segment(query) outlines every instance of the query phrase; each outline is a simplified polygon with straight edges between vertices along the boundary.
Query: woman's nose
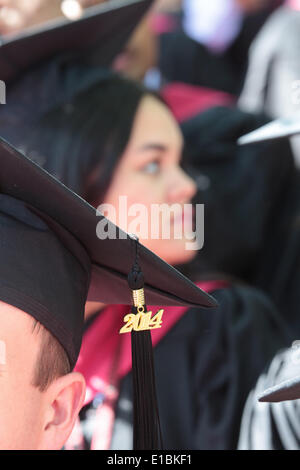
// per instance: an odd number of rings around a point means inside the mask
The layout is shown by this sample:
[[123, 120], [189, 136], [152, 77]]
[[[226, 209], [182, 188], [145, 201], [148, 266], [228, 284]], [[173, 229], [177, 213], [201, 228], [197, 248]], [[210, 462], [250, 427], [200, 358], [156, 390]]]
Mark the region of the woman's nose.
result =
[[168, 199], [170, 203], [185, 203], [190, 202], [197, 190], [197, 187], [195, 182], [182, 168], [178, 167], [174, 171], [169, 173], [170, 177], [169, 185], [168, 190]]

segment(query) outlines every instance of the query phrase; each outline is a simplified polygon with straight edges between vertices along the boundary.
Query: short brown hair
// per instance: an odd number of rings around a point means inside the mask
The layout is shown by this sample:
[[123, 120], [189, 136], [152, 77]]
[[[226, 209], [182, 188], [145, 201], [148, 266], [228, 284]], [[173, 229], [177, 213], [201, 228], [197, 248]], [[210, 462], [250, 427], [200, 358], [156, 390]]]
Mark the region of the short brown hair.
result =
[[33, 331], [37, 330], [37, 332], [41, 337], [40, 350], [36, 362], [34, 372], [33, 380], [32, 384], [37, 387], [41, 391], [45, 391], [52, 382], [57, 378], [71, 372], [70, 362], [64, 349], [54, 336], [40, 323], [34, 320]]

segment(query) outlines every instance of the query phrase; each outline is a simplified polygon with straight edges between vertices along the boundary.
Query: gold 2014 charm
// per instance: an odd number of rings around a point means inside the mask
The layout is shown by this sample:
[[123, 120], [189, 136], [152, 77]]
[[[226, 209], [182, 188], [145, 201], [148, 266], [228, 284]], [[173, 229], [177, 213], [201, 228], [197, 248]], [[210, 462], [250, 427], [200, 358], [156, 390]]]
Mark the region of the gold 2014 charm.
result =
[[146, 312], [140, 312], [136, 314], [130, 313], [126, 315], [123, 320], [125, 324], [119, 331], [120, 334], [124, 333], [128, 333], [132, 331], [132, 330], [137, 331], [156, 329], [161, 327], [162, 321], [163, 309], [161, 309], [152, 317], [152, 311]]

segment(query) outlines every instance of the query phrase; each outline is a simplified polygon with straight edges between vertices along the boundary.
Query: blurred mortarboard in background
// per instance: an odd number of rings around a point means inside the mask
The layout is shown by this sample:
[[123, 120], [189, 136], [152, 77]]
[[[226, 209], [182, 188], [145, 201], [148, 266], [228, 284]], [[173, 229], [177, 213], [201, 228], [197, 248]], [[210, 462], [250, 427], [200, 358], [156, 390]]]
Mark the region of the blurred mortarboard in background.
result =
[[152, 0], [112, 0], [103, 4], [87, 9], [81, 18], [75, 21], [63, 20], [49, 22], [38, 28], [29, 30], [4, 42], [0, 47], [0, 80], [4, 80], [6, 87], [6, 104], [0, 106], [0, 135], [16, 147], [22, 150], [23, 146], [35, 125], [35, 121], [55, 106], [68, 104], [74, 93], [82, 91], [95, 84], [101, 85], [101, 81], [107, 79], [109, 65], [115, 57], [124, 47], [132, 32], [152, 4]]
[[279, 402], [283, 401], [290, 400], [300, 399], [300, 374], [299, 376], [286, 380], [276, 385], [265, 390], [259, 397], [259, 402]]
[[242, 145], [273, 140], [289, 137], [300, 134], [300, 114], [296, 113], [294, 116], [277, 119], [251, 132], [240, 137], [237, 141], [238, 145]]

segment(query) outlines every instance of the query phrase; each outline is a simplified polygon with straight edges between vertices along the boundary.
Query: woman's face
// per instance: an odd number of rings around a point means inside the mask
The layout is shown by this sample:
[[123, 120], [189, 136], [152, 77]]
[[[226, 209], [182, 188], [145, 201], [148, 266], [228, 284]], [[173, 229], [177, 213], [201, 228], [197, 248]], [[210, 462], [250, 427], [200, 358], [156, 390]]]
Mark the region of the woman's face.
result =
[[115, 208], [115, 214], [111, 213], [106, 215], [127, 232], [136, 234], [142, 243], [170, 264], [176, 264], [183, 263], [194, 257], [196, 251], [186, 249], [187, 243], [191, 242], [192, 227], [184, 229], [183, 220], [188, 218], [192, 219], [191, 206], [186, 206], [185, 216], [183, 218], [182, 210], [184, 204], [189, 204], [195, 192], [196, 188], [194, 181], [184, 172], [180, 166], [181, 155], [183, 146], [183, 139], [179, 126], [166, 106], [153, 96], [146, 95], [141, 101], [136, 114], [130, 138], [124, 153], [115, 171], [109, 188], [103, 202]]

